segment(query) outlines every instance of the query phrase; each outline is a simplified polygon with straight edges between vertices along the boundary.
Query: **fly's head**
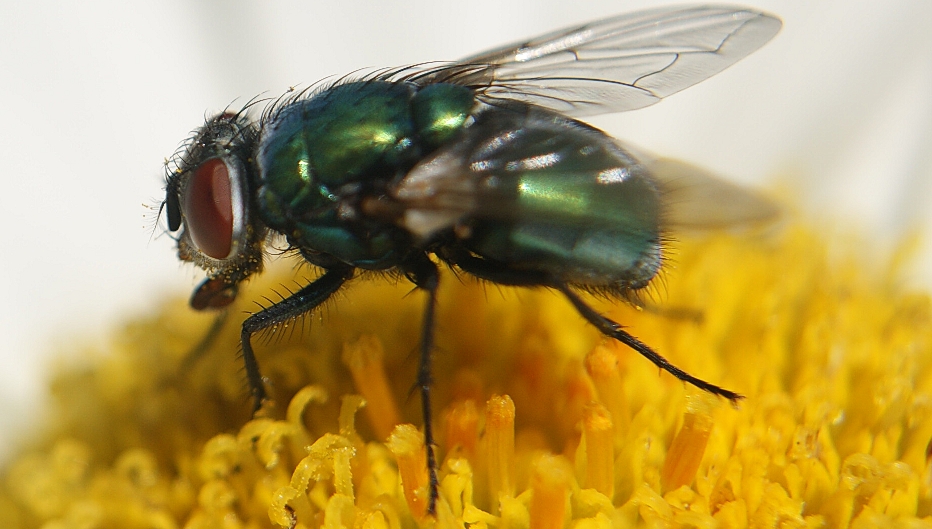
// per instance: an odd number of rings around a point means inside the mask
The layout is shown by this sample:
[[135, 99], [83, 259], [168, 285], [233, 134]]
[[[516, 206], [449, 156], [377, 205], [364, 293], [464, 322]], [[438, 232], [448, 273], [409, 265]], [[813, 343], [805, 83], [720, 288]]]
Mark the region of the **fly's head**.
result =
[[267, 230], [258, 218], [252, 200], [255, 179], [253, 153], [257, 135], [254, 125], [242, 114], [222, 113], [208, 120], [166, 166], [166, 197], [161, 209], [166, 213], [168, 228], [177, 241], [179, 259], [196, 264], [207, 272], [208, 277], [193, 293], [190, 303], [195, 310], [216, 309], [229, 305], [235, 298], [238, 284], [262, 268], [263, 246]]

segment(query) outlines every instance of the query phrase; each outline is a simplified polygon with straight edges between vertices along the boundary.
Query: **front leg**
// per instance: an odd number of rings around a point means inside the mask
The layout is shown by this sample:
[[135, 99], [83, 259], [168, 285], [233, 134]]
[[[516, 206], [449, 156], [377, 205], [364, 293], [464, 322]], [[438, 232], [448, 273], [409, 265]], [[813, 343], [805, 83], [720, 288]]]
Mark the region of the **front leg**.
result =
[[354, 268], [346, 265], [326, 270], [324, 274], [314, 281], [289, 297], [250, 316], [243, 322], [241, 333], [242, 354], [248, 383], [253, 402], [253, 414], [260, 409], [267, 396], [261, 373], [251, 343], [252, 335], [273, 326], [278, 325], [298, 317], [312, 310], [330, 298], [353, 274]]

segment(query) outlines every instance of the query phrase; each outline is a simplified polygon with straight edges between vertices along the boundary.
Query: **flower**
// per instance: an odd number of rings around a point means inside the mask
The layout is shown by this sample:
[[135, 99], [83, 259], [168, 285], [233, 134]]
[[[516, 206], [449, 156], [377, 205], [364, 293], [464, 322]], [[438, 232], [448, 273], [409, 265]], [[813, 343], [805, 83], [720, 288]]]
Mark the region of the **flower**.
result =
[[[106, 351], [91, 351], [80, 365], [62, 365], [52, 385], [53, 402], [47, 429], [5, 469], [0, 494], [0, 524], [4, 527], [227, 527], [612, 527], [657, 526], [734, 527], [866, 527], [932, 520], [932, 365], [932, 304], [928, 295], [900, 289], [897, 258], [885, 269], [871, 268], [859, 254], [867, 245], [830, 244], [802, 227], [775, 234], [719, 234], [675, 244], [665, 272], [642, 309], [609, 300], [591, 300], [603, 312], [690, 373], [745, 395], [736, 406], [685, 385], [628, 349], [597, 334], [562, 297], [546, 290], [512, 290], [444, 274], [440, 292], [433, 388], [441, 486], [436, 518], [427, 514], [427, 478], [418, 399], [410, 399], [424, 299], [409, 286], [381, 280], [358, 281], [319, 312], [260, 336], [254, 342], [274, 403], [251, 419], [238, 356], [240, 310], [253, 310], [255, 301], [242, 299], [214, 339], [195, 356], [190, 355], [211, 325], [209, 317], [195, 315], [180, 300], [166, 304], [155, 317], [127, 324], [115, 334]], [[243, 290], [254, 299], [275, 299], [284, 273], [271, 273]]]

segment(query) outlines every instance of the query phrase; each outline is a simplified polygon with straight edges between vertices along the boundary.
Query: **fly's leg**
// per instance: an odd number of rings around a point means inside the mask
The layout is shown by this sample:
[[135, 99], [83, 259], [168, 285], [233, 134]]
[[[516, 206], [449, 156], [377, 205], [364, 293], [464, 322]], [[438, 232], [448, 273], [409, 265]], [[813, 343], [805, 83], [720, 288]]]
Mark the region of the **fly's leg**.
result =
[[224, 310], [215, 316], [214, 320], [204, 337], [189, 351], [185, 355], [182, 361], [180, 371], [183, 373], [192, 369], [210, 348], [219, 336], [228, 318], [229, 311]]
[[556, 289], [565, 295], [578, 312], [604, 335], [620, 342], [642, 355], [662, 370], [666, 371], [678, 379], [701, 389], [735, 402], [744, 397], [739, 394], [710, 383], [693, 376], [672, 364], [657, 352], [624, 330], [621, 325], [601, 315], [582, 300], [568, 285], [538, 272], [511, 269], [506, 265], [478, 257], [464, 249], [456, 248], [448, 248], [441, 254], [441, 258], [473, 275], [499, 284], [515, 286], [543, 286]]
[[599, 314], [565, 284], [558, 284], [553, 286], [566, 296], [577, 311], [603, 334], [620, 342], [639, 353], [653, 363], [659, 368], [669, 373], [678, 379], [701, 389], [735, 402], [743, 398], [740, 394], [728, 390], [695, 377], [675, 366], [651, 348], [624, 330], [620, 324]]
[[436, 296], [439, 280], [438, 268], [426, 255], [422, 254], [402, 265], [406, 275], [419, 288], [427, 292], [427, 301], [423, 318], [419, 364], [416, 385], [420, 393], [424, 428], [424, 434], [429, 484], [428, 514], [434, 515], [439, 497], [439, 484], [432, 426], [432, 415], [430, 394], [432, 381], [432, 360], [431, 353], [433, 345], [435, 320]]
[[296, 318], [312, 310], [330, 298], [353, 274], [353, 268], [347, 266], [327, 270], [322, 276], [289, 297], [250, 316], [243, 322], [241, 333], [242, 355], [251, 396], [253, 400], [253, 414], [258, 411], [267, 397], [260, 370], [251, 343], [252, 335], [263, 330]]

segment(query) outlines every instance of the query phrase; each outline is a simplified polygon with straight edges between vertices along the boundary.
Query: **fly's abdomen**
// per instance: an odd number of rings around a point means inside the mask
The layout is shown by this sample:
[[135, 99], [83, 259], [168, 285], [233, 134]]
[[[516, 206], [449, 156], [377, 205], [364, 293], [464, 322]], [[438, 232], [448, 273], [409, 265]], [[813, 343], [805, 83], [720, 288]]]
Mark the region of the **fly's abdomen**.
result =
[[656, 218], [647, 218], [645, 207], [656, 212], [657, 193], [649, 181], [635, 177], [629, 182], [615, 184], [605, 187], [582, 175], [524, 174], [514, 182], [517, 186], [516, 219], [506, 222], [478, 220], [470, 244], [477, 253], [518, 267], [551, 272], [554, 277], [573, 283], [630, 288], [641, 288], [655, 275], [660, 265], [659, 229]]
[[641, 164], [600, 131], [540, 109], [531, 108], [524, 113], [491, 109], [479, 118], [475, 129], [486, 129], [487, 139], [477, 143], [468, 168], [478, 183], [476, 203], [481, 204], [471, 220], [471, 236], [464, 242], [477, 254], [515, 267], [546, 272], [563, 281], [613, 289], [629, 289], [644, 287], [657, 272], [661, 264], [659, 191]]
[[260, 212], [269, 227], [286, 235], [293, 245], [331, 256], [346, 263], [366, 268], [386, 268], [397, 263], [397, 249], [407, 243], [404, 232], [392, 224], [359, 213], [361, 199], [382, 194], [390, 183], [408, 172], [417, 162], [455, 134], [465, 123], [473, 106], [474, 96], [470, 89], [453, 85], [433, 85], [423, 88], [411, 83], [379, 81], [361, 81], [338, 85], [272, 112], [264, 125], [257, 158], [260, 186], [257, 194]]

